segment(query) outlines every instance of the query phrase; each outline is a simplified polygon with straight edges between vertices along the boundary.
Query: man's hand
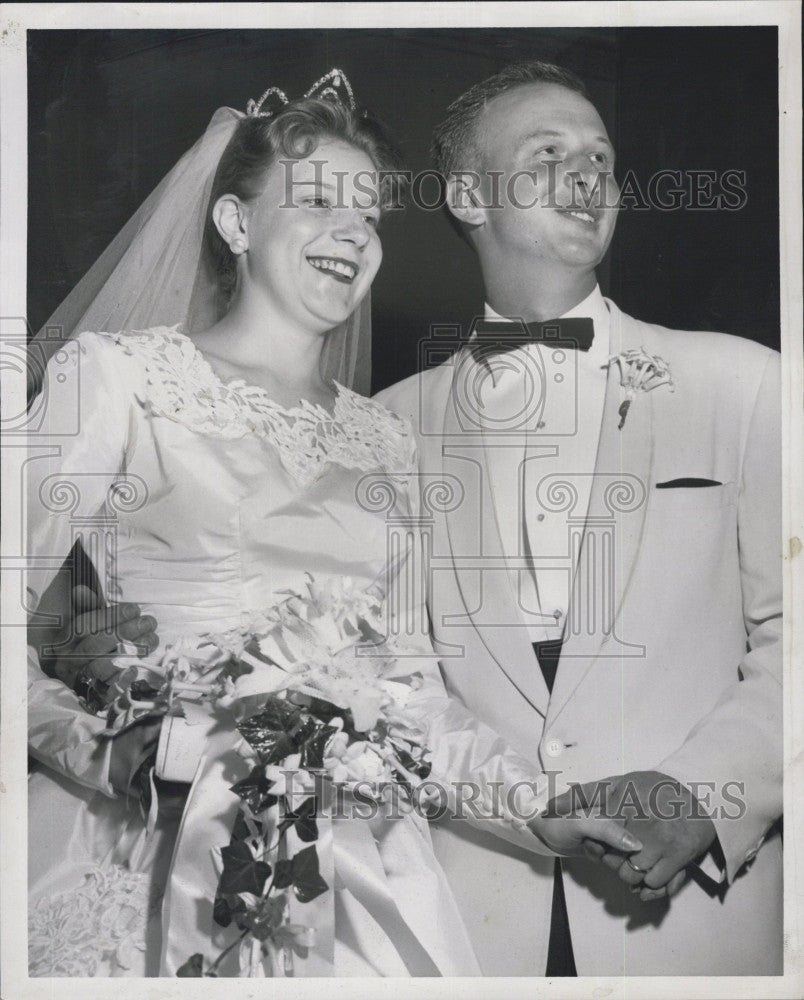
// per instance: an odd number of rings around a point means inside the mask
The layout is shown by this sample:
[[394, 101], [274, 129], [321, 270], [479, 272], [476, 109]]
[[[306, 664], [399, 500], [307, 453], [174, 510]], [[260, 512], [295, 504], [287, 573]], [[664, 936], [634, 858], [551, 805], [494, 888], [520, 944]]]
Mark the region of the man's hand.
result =
[[640, 840], [626, 829], [621, 821], [597, 815], [559, 815], [554, 812], [551, 804], [548, 808], [548, 815], [536, 817], [528, 822], [528, 827], [551, 851], [560, 856], [569, 856], [586, 853], [588, 844], [594, 844], [602, 854], [607, 851], [619, 853], [621, 857], [629, 853], [641, 851], [643, 846]]
[[40, 661], [46, 673], [57, 678], [73, 689], [79, 679], [107, 682], [119, 669], [112, 660], [119, 654], [118, 645], [121, 641], [137, 643], [137, 655], [148, 656], [157, 646], [156, 621], [152, 616], [142, 615], [138, 605], [129, 603], [105, 607], [93, 590], [78, 584], [71, 592], [71, 618], [66, 624], [62, 639], [53, 641], [40, 652]]
[[714, 824], [690, 790], [671, 777], [655, 771], [637, 771], [586, 785], [555, 800], [556, 809], [567, 810], [570, 796], [577, 811], [579, 801], [601, 803], [598, 807], [607, 817], [615, 817], [625, 823], [625, 828], [642, 842], [642, 849], [626, 858], [623, 851], [608, 849], [592, 842], [585, 846], [587, 855], [602, 861], [646, 901], [674, 896], [686, 881], [686, 866], [700, 857], [709, 849], [716, 837]]

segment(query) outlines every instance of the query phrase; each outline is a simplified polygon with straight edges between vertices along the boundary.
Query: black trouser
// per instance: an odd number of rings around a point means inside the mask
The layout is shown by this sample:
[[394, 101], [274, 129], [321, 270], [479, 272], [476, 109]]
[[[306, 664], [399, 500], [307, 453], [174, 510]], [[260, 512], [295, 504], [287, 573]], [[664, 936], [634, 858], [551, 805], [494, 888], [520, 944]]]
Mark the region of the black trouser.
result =
[[[556, 977], [577, 976], [565, 899], [560, 858], [555, 859], [550, 932], [547, 963], [545, 973], [546, 977]], [[552, 692], [562, 645], [561, 639], [533, 644], [548, 690]]]

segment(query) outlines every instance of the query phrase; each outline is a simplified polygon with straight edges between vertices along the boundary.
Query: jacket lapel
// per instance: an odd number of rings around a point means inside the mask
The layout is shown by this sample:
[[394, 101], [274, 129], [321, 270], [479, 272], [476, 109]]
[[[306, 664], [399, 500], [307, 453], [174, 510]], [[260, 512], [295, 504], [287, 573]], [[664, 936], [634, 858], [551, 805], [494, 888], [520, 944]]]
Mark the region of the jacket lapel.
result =
[[549, 694], [526, 630], [516, 617], [518, 604], [508, 572], [504, 570], [504, 558], [493, 493], [490, 487], [486, 446], [481, 408], [473, 408], [468, 427], [466, 414], [462, 425], [458, 415], [458, 401], [475, 398], [476, 388], [467, 381], [474, 377], [475, 363], [464, 348], [457, 354], [444, 422], [442, 467], [445, 474], [457, 477], [468, 493], [472, 477], [479, 487], [475, 497], [467, 496], [464, 502], [446, 515], [447, 533], [454, 570], [467, 615], [490, 654], [509, 679], [537, 711], [546, 715]]
[[[641, 647], [625, 646], [618, 641], [618, 628], [626, 596], [633, 576], [645, 523], [653, 453], [653, 392], [640, 393], [633, 401], [622, 429], [617, 428], [620, 420], [618, 410], [624, 397], [618, 367], [612, 366], [609, 370], [590, 504], [575, 574], [568, 626], [550, 705], [549, 721], [553, 720], [563, 708], [606, 644], [606, 655], [623, 656], [641, 655]], [[649, 353], [655, 353], [656, 347], [650, 328], [621, 313], [613, 303], [608, 302], [611, 318], [611, 355], [642, 346]], [[606, 573], [603, 568], [608, 557], [612, 571]]]

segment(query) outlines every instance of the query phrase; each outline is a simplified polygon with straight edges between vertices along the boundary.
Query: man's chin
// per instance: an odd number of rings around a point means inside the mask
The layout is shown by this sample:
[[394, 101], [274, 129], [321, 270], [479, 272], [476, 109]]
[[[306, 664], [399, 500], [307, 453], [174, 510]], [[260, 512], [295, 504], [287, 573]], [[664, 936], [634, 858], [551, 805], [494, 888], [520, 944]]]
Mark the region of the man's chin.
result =
[[592, 271], [602, 262], [608, 249], [608, 242], [603, 248], [599, 244], [591, 245], [585, 243], [572, 243], [563, 247], [558, 257], [561, 262], [575, 269], [580, 269]]

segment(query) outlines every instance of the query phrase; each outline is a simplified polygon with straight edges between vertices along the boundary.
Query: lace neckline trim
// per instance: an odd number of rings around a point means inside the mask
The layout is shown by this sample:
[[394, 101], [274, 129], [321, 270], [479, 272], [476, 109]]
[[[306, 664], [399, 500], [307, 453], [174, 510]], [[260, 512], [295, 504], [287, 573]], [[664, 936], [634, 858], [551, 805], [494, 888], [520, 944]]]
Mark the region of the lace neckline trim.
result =
[[408, 423], [382, 406], [335, 382], [336, 396], [332, 413], [322, 404], [304, 400], [289, 408], [274, 401], [263, 387], [249, 384], [241, 378], [222, 379], [188, 336], [175, 327], [163, 327], [112, 336], [119, 346], [142, 360], [146, 371], [148, 404], [152, 412], [182, 424], [199, 433], [232, 439], [255, 433], [270, 440], [279, 452], [284, 467], [302, 487], [312, 484], [330, 462], [364, 471], [381, 470], [393, 475], [409, 476], [413, 467], [413, 437]]

